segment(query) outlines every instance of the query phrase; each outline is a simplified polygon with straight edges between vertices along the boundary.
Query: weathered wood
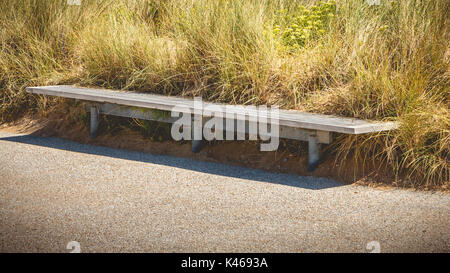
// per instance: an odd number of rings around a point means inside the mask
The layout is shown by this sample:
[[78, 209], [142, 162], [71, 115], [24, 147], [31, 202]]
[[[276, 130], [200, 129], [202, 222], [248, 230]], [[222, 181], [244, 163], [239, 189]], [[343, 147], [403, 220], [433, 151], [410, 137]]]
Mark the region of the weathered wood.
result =
[[[148, 110], [140, 108], [124, 106], [106, 103], [95, 104], [100, 114], [117, 116], [129, 118], [134, 118], [169, 123], [173, 123], [179, 118], [171, 118], [169, 112], [155, 111], [151, 109]], [[309, 136], [315, 133], [318, 143], [327, 144], [331, 143], [331, 137], [329, 132], [323, 131], [317, 131], [291, 127], [287, 126], [279, 126], [279, 137], [281, 138], [298, 140], [303, 141], [309, 141]], [[229, 120], [224, 118], [223, 130], [222, 134], [223, 136], [227, 129], [226, 123], [230, 122], [234, 123], [233, 132], [239, 133], [248, 134], [249, 130], [249, 121], [245, 121], [245, 128], [239, 128], [234, 120]], [[86, 105], [86, 110], [90, 111], [92, 105]], [[207, 117], [202, 120], [203, 125], [207, 122], [208, 118]], [[261, 135], [265, 137], [270, 137], [270, 135]]]
[[[27, 92], [37, 94], [62, 97], [82, 100], [91, 102], [108, 103], [133, 107], [154, 109], [166, 111], [170, 111], [176, 106], [184, 108], [190, 112], [198, 111], [192, 99], [156, 95], [152, 94], [140, 93], [125, 91], [118, 91], [102, 89], [84, 88], [72, 86], [45, 86], [41, 87], [31, 87], [27, 88]], [[349, 134], [358, 134], [378, 132], [395, 129], [399, 126], [394, 122], [372, 122], [350, 118], [344, 118], [326, 115], [322, 115], [290, 110], [279, 110], [279, 125], [288, 127], [330, 132], [335, 132]], [[237, 115], [236, 119], [244, 114], [245, 119], [258, 116], [259, 112], [244, 106], [245, 112], [241, 106], [228, 106], [225, 111], [224, 104], [216, 104], [203, 102], [203, 108], [216, 105], [217, 106], [222, 106], [224, 117], [226, 113]]]

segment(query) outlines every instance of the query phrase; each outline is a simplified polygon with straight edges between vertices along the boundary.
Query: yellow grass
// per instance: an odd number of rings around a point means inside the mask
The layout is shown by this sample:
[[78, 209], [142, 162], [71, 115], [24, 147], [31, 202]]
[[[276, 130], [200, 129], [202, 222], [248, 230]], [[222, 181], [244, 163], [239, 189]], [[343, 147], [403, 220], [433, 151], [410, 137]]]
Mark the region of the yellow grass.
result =
[[401, 124], [400, 129], [387, 135], [356, 137], [342, 136], [334, 144], [335, 152], [361, 160], [381, 160], [391, 166], [396, 173], [406, 172], [413, 186], [428, 187], [449, 184], [449, 64], [450, 60], [448, 18], [450, 3], [445, 0], [382, 0], [380, 6], [369, 6], [365, 0], [336, 1], [336, 12], [334, 18], [325, 28], [323, 34], [292, 50], [286, 50], [279, 46], [284, 38], [273, 34], [273, 28], [280, 10], [285, 10], [286, 16], [295, 15], [301, 4], [309, 9], [319, 1], [305, 0], [194, 1], [189, 0], [143, 1], [83, 0], [81, 6], [68, 6], [65, 1], [41, 0], [11, 0], [0, 2], [0, 121], [14, 119], [24, 112], [36, 109], [36, 99], [24, 95], [24, 88], [31, 85], [72, 83], [184, 96], [200, 95], [207, 100], [241, 104], [276, 104], [284, 108], [376, 120], [398, 120]]

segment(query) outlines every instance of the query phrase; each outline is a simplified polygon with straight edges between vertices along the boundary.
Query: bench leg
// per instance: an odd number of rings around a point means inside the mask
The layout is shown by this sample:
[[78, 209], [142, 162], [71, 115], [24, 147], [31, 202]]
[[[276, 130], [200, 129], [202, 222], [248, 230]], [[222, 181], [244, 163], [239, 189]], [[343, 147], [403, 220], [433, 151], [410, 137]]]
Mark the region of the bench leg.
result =
[[316, 135], [311, 135], [309, 136], [308, 145], [308, 171], [311, 172], [315, 170], [319, 163], [320, 159], [320, 151], [318, 141]]
[[97, 106], [91, 106], [90, 109], [90, 136], [91, 138], [95, 138], [98, 129], [99, 121], [99, 110]]
[[192, 147], [191, 149], [193, 153], [199, 153], [203, 147], [203, 141], [201, 140], [192, 140]]
[[202, 138], [203, 130], [202, 124], [203, 124], [202, 120], [202, 116], [199, 114], [194, 113], [193, 124], [191, 128], [192, 145], [191, 149], [193, 153], [199, 153], [203, 147], [203, 142]]

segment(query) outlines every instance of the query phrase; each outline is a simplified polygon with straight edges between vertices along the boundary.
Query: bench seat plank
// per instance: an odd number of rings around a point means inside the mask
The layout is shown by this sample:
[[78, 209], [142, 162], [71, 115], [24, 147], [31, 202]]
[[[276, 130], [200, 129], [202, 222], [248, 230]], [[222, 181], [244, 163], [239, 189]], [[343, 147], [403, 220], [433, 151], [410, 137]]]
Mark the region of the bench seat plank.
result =
[[[193, 99], [184, 98], [126, 91], [121, 91], [105, 89], [86, 88], [73, 86], [60, 85], [56, 86], [27, 87], [28, 93], [76, 99], [85, 101], [101, 103], [108, 103], [127, 106], [171, 111], [176, 106], [187, 108], [192, 113], [196, 110]], [[398, 127], [397, 123], [393, 122], [371, 122], [363, 120], [351, 118], [345, 118], [328, 115], [324, 115], [291, 110], [279, 110], [279, 124], [283, 126], [321, 131], [333, 132], [349, 134], [360, 134], [378, 132], [392, 130]], [[250, 116], [257, 116], [258, 112], [245, 106], [233, 106], [227, 105], [226, 112], [236, 114], [246, 114]], [[224, 107], [226, 104], [210, 103], [203, 101], [203, 108], [213, 105]]]

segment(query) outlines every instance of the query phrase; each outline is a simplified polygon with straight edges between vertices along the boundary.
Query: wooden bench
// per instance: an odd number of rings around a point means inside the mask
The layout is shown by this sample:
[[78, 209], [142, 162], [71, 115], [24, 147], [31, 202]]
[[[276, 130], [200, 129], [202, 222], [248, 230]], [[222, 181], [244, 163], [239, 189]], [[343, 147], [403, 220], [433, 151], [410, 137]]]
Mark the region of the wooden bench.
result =
[[[60, 85], [62, 86], [52, 86], [30, 87], [26, 89], [28, 93], [75, 99], [86, 102], [87, 109], [90, 113], [90, 133], [93, 138], [96, 133], [99, 122], [99, 114], [110, 115], [172, 123], [178, 119], [162, 114], [158, 111], [170, 111], [176, 106], [185, 108], [192, 113], [196, 110], [194, 100], [185, 98], [164, 96], [145, 93], [139, 93], [127, 91], [120, 91], [101, 89], [85, 88]], [[398, 125], [394, 122], [372, 122], [351, 118], [344, 118], [327, 115], [323, 115], [290, 110], [279, 110], [279, 138], [299, 140], [308, 142], [308, 169], [311, 171], [318, 165], [320, 158], [319, 144], [331, 144], [331, 132], [356, 135], [360, 134], [381, 132], [396, 129]], [[227, 105], [226, 109], [227, 113], [222, 113], [224, 117], [228, 114], [240, 114], [246, 106], [235, 106]], [[199, 152], [202, 141], [192, 140], [192, 152]], [[204, 102], [203, 106], [221, 106], [224, 110], [224, 104], [216, 104]], [[258, 111], [245, 111], [247, 116], [258, 115]], [[250, 119], [246, 118], [246, 129]], [[226, 125], [222, 129], [227, 130]], [[233, 127], [234, 133], [237, 127]]]

